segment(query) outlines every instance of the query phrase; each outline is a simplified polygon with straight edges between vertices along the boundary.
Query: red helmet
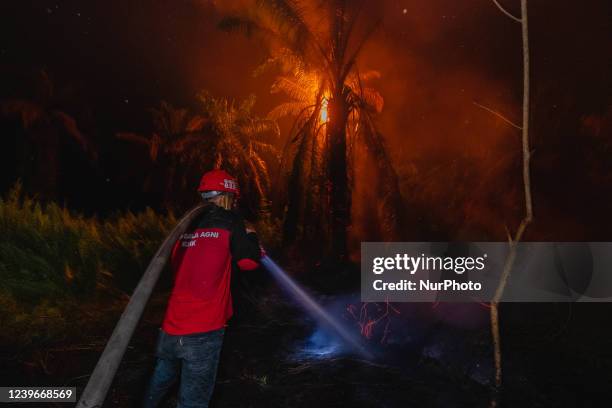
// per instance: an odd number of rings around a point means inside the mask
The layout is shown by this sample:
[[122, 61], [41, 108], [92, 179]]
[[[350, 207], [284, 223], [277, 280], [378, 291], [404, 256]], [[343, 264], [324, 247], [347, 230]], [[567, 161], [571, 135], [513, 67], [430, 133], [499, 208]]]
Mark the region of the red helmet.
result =
[[205, 173], [202, 177], [199, 185], [198, 192], [214, 191], [217, 192], [228, 192], [239, 196], [240, 192], [238, 183], [236, 179], [225, 171], [220, 169], [216, 169]]

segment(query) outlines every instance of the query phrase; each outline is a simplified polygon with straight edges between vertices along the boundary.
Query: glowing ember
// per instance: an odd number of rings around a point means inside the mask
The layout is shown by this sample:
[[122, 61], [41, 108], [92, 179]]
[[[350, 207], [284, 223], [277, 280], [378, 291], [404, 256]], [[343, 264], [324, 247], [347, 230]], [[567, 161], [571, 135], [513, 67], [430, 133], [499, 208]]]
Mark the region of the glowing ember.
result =
[[[361, 334], [367, 339], [371, 339], [372, 337], [374, 327], [380, 323], [384, 324], [383, 334], [380, 343], [383, 344], [386, 342], [389, 331], [389, 325], [392, 314], [400, 314], [399, 310], [392, 306], [389, 302], [385, 302], [385, 306], [382, 306], [378, 303], [369, 303], [368, 302], [361, 304], [360, 309], [356, 305], [350, 304], [346, 307], [349, 314], [357, 323], [359, 325]], [[374, 311], [372, 312], [368, 306], [373, 305]]]
[[[288, 293], [292, 295], [293, 299], [318, 322], [324, 326], [330, 334], [333, 333], [337, 338], [342, 340], [344, 343], [362, 356], [368, 358], [372, 358], [372, 355], [366, 350], [358, 337], [356, 338], [352, 332], [336, 318], [326, 311], [299, 285], [281, 268], [268, 256], [261, 257], [262, 264]], [[330, 350], [325, 350], [318, 354], [330, 354]]]

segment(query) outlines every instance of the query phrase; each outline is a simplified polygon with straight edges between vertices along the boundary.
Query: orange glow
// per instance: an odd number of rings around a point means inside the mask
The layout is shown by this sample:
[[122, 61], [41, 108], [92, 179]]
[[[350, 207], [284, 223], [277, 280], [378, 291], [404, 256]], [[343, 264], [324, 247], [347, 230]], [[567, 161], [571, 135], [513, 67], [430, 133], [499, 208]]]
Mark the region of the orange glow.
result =
[[328, 99], [324, 96], [321, 103], [320, 116], [320, 122], [323, 123], [327, 123], [329, 119], [328, 116]]

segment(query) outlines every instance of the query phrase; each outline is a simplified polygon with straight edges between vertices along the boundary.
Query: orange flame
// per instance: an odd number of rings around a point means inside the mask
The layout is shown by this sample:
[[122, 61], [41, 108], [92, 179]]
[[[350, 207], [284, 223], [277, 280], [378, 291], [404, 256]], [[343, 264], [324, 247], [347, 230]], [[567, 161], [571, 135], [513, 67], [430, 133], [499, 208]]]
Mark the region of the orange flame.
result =
[[321, 103], [320, 114], [320, 122], [323, 123], [327, 123], [329, 119], [328, 114], [328, 99], [324, 96]]

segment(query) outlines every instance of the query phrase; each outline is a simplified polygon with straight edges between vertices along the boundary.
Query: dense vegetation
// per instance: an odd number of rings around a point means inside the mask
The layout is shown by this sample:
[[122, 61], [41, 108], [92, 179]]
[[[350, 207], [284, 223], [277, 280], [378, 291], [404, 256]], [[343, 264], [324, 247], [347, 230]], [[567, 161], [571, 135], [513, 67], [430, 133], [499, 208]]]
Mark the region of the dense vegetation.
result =
[[101, 220], [94, 217], [86, 218], [52, 202], [45, 205], [23, 194], [19, 183], [4, 198], [0, 198], [0, 272], [3, 278], [0, 282], [0, 314], [2, 327], [14, 329], [7, 332], [35, 341], [33, 336], [52, 337], [60, 332], [68, 316], [74, 318], [77, 310], [83, 312], [81, 306], [101, 298], [107, 301], [118, 298], [131, 289], [144, 269], [163, 238], [176, 221], [172, 213], [162, 216], [149, 209], [139, 214], [127, 212]]

